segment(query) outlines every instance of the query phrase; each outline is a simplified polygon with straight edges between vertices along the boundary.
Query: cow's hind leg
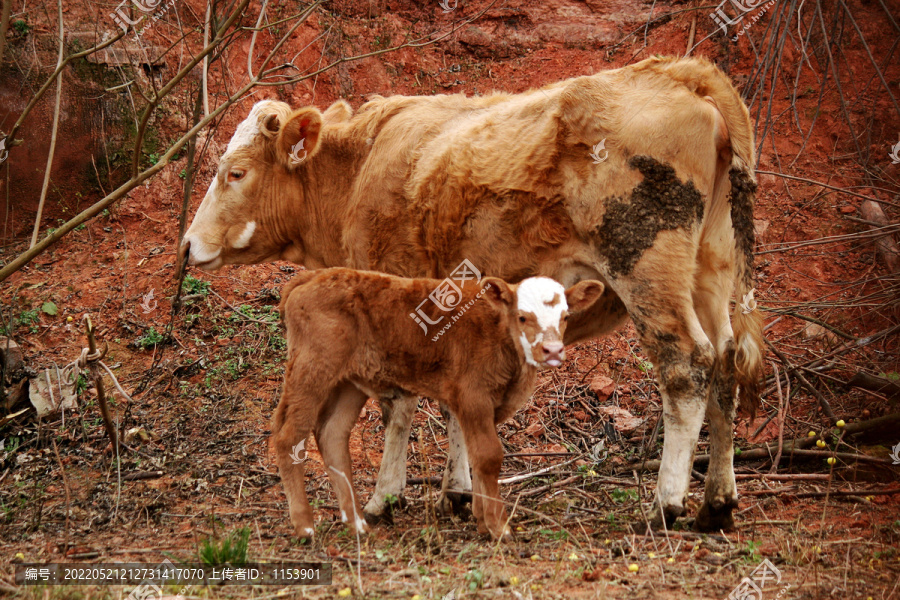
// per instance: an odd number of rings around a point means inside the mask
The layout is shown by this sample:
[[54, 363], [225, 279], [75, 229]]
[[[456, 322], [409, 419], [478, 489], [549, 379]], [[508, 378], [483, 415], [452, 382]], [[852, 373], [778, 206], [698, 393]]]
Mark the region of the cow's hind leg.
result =
[[471, 501], [472, 480], [470, 471], [465, 439], [458, 420], [442, 403], [440, 409], [447, 426], [448, 444], [448, 455], [446, 469], [443, 476], [441, 494], [437, 507], [438, 511], [443, 515], [456, 514], [462, 514], [466, 503]]
[[[661, 525], [661, 518], [669, 525], [683, 514], [694, 453], [707, 405], [707, 397], [715, 360], [714, 350], [695, 313], [689, 289], [682, 280], [672, 277], [656, 277], [651, 288], [644, 287], [632, 292], [632, 316], [644, 347], [657, 367], [657, 372], [663, 403], [663, 416], [665, 428], [664, 445], [657, 489], [658, 509], [662, 512], [654, 517], [654, 525]], [[643, 277], [637, 276], [634, 281], [640, 281]]]
[[712, 244], [703, 244], [700, 256], [700, 268], [697, 275], [694, 296], [694, 304], [703, 329], [708, 335], [716, 350], [716, 361], [706, 413], [709, 420], [710, 444], [710, 460], [705, 487], [705, 498], [694, 524], [695, 528], [702, 531], [715, 531], [734, 528], [732, 512], [739, 505], [733, 468], [733, 426], [737, 403], [737, 384], [735, 378], [735, 344], [733, 331], [728, 311], [733, 279], [733, 274], [728, 270], [716, 269], [716, 265], [730, 264], [717, 255], [723, 249], [732, 247], [727, 240]]
[[406, 504], [403, 495], [406, 483], [407, 449], [412, 422], [417, 406], [416, 397], [404, 396], [395, 399], [383, 398], [379, 400], [385, 427], [385, 444], [375, 489], [364, 510], [366, 520], [371, 523], [384, 522], [392, 523], [392, 508]]
[[352, 465], [349, 450], [349, 439], [351, 431], [367, 398], [366, 394], [361, 391], [350, 383], [343, 383], [331, 396], [320, 414], [316, 432], [316, 438], [322, 458], [336, 494], [341, 514], [342, 522], [348, 523], [359, 533], [364, 533], [368, 530], [352, 481]]

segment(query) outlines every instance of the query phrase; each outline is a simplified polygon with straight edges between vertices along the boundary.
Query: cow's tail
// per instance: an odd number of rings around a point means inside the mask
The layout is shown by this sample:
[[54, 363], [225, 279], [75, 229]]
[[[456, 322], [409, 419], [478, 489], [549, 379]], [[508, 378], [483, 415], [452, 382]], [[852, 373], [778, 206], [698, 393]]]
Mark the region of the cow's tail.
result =
[[764, 367], [763, 319], [754, 297], [754, 237], [753, 208], [756, 186], [751, 170], [738, 169], [732, 166], [728, 173], [730, 185], [729, 201], [736, 248], [735, 306], [732, 316], [732, 326], [735, 338], [735, 377], [740, 389], [739, 397], [740, 407], [754, 417], [759, 404], [760, 385]]

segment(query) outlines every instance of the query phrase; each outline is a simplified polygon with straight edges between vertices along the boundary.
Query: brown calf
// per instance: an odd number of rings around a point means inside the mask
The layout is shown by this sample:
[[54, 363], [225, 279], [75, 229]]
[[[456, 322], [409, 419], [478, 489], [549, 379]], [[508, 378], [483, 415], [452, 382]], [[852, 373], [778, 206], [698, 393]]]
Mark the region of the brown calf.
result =
[[[288, 357], [283, 394], [273, 420], [272, 436], [279, 470], [287, 494], [291, 521], [299, 538], [312, 538], [314, 520], [305, 492], [304, 464], [306, 438], [313, 432], [337, 497], [344, 523], [350, 521], [360, 534], [368, 528], [353, 487], [348, 443], [350, 433], [368, 396], [416, 395], [438, 399], [459, 419], [473, 472], [473, 510], [480, 532], [499, 538], [509, 533], [497, 482], [504, 453], [495, 426], [508, 418], [532, 395], [537, 368], [559, 365], [564, 357], [562, 340], [569, 311], [576, 312], [589, 306], [603, 293], [604, 284], [587, 279], [567, 290], [554, 280], [537, 276], [514, 286], [494, 277], [463, 283], [455, 321], [449, 318], [441, 336], [428, 336], [408, 314], [443, 282], [430, 279], [407, 279], [375, 273], [338, 268], [300, 273], [283, 289], [281, 311], [287, 332]], [[431, 323], [441, 318], [435, 305], [424, 309]]]

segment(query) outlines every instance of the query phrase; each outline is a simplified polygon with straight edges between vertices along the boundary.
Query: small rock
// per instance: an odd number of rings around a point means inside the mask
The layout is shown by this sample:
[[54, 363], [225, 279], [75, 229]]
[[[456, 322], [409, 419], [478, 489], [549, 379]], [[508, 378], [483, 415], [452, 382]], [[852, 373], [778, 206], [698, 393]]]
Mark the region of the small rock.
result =
[[857, 212], [857, 208], [855, 206], [849, 205], [844, 205], [839, 208], [839, 211], [843, 214], [852, 214], [856, 212]]
[[634, 431], [644, 422], [643, 418], [633, 416], [628, 410], [613, 406], [605, 406], [598, 409], [600, 413], [611, 418], [616, 431], [623, 433], [628, 433]]
[[604, 375], [599, 375], [594, 377], [589, 386], [590, 390], [596, 394], [600, 400], [604, 400], [610, 397], [616, 389], [616, 383], [610, 378]]
[[534, 423], [526, 428], [525, 431], [526, 434], [536, 438], [542, 436], [545, 430], [543, 426], [539, 423]]

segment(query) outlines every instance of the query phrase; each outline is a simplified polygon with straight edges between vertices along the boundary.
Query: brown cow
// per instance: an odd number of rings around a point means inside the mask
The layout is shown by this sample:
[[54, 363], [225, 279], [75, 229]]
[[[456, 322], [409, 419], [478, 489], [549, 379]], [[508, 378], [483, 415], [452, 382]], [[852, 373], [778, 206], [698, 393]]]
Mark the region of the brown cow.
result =
[[[453, 288], [455, 312], [437, 337], [424, 339], [418, 323], [408, 317], [409, 310], [423, 303], [443, 282], [431, 279], [408, 279], [371, 272], [337, 268], [298, 274], [282, 291], [281, 311], [287, 331], [288, 357], [283, 394], [273, 419], [272, 436], [280, 474], [288, 497], [291, 521], [299, 538], [312, 537], [314, 518], [305, 494], [304, 451], [306, 439], [313, 432], [337, 496], [343, 522], [351, 522], [360, 534], [367, 530], [352, 483], [348, 438], [367, 397], [400, 393], [438, 398], [459, 419], [474, 473], [473, 508], [479, 531], [500, 538], [510, 534], [497, 483], [504, 452], [495, 427], [508, 418], [532, 395], [537, 369], [559, 365], [564, 358], [562, 338], [569, 310], [576, 312], [592, 304], [603, 292], [603, 283], [585, 280], [566, 290], [552, 278], [527, 278], [516, 287], [496, 278], [484, 278], [480, 283], [473, 277]], [[431, 304], [421, 313], [433, 321], [444, 319], [438, 306]]]
[[[282, 258], [312, 266], [350, 266], [410, 276], [441, 277], [465, 257], [486, 274], [514, 282], [532, 275], [550, 276], [568, 287], [581, 279], [604, 280], [607, 289], [600, 301], [569, 325], [565, 343], [602, 335], [632, 317], [645, 350], [656, 365], [662, 395], [666, 433], [657, 493], [660, 516], [670, 521], [684, 512], [692, 457], [705, 413], [709, 417], [711, 457], [704, 502], [695, 523], [701, 530], [731, 526], [737, 496], [733, 470], [732, 426], [738, 400], [749, 408], [755, 407], [763, 354], [760, 319], [753, 297], [754, 146], [748, 111], [725, 75], [705, 59], [651, 59], [624, 68], [576, 78], [518, 95], [409, 97], [376, 98], [353, 114], [341, 103], [322, 113], [310, 107], [294, 111], [281, 102], [259, 102], [235, 134], [185, 239], [192, 264], [209, 267]], [[375, 493], [366, 508], [368, 515], [384, 513], [387, 494], [401, 495], [405, 481], [406, 443], [415, 402], [394, 402], [394, 416], [387, 424], [385, 453]], [[464, 488], [468, 481], [463, 438], [453, 420], [448, 425], [450, 448], [445, 488]], [[299, 165], [291, 156], [302, 140], [305, 154]], [[729, 315], [729, 299], [736, 290], [735, 310]]]

